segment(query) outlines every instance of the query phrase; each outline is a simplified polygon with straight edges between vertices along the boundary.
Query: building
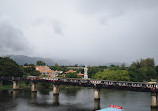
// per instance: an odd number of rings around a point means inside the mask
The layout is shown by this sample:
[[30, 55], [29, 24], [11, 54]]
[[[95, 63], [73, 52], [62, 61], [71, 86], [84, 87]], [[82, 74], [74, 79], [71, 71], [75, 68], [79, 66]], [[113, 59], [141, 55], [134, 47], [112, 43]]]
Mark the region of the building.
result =
[[84, 73], [83, 75], [80, 71], [77, 75], [78, 77], [83, 78], [84, 77]]
[[48, 77], [52, 77], [52, 75], [54, 71], [52, 70], [47, 66], [35, 66], [35, 69], [39, 71], [41, 74], [42, 75], [46, 74]]

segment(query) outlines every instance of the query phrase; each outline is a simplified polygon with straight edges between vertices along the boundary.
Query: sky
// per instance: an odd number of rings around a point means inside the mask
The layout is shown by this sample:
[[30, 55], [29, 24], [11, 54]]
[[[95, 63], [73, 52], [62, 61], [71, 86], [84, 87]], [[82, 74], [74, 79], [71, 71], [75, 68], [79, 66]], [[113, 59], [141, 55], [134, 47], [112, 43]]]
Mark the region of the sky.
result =
[[17, 55], [25, 55], [33, 57], [37, 57], [54, 58], [64, 59], [70, 61], [74, 63], [85, 64], [93, 64], [120, 63], [130, 63], [138, 60], [142, 58], [154, 58], [156, 63], [158, 63], [158, 50], [157, 52], [158, 44], [158, 0], [0, 0], [0, 56], [8, 55], [12, 54]]

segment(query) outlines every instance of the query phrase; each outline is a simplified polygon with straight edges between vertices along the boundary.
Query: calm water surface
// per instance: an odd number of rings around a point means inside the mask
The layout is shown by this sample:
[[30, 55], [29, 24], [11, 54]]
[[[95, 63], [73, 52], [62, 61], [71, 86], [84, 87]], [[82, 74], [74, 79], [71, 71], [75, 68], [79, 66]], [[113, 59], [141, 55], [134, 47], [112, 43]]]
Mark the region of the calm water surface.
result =
[[94, 89], [90, 88], [82, 88], [72, 87], [70, 88], [64, 88], [60, 89], [60, 93], [59, 96], [53, 96], [53, 94], [52, 90], [48, 88], [40, 89], [39, 89], [37, 93], [33, 93], [32, 94], [30, 90], [26, 90], [12, 91], [13, 90], [0, 91], [0, 111], [91, 111], [95, 109], [109, 107], [111, 103], [112, 104], [122, 106], [127, 111], [158, 111], [155, 109], [151, 109], [150, 106], [150, 99], [151, 101], [150, 93], [144, 92], [140, 92], [124, 91], [120, 90], [102, 89], [101, 92], [101, 100], [99, 101], [94, 101]]

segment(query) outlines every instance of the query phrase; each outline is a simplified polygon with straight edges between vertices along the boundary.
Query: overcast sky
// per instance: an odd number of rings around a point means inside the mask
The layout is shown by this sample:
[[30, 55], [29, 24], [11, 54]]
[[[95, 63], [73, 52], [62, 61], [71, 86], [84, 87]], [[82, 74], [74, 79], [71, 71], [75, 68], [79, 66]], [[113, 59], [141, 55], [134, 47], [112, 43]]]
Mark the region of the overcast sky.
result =
[[146, 58], [148, 57], [155, 58], [157, 64], [158, 62], [158, 0], [0, 0], [0, 55], [12, 54], [33, 56], [40, 57], [58, 58], [65, 59], [76, 62], [86, 64], [104, 64], [114, 62], [129, 63], [133, 61], [139, 60], [141, 58]]

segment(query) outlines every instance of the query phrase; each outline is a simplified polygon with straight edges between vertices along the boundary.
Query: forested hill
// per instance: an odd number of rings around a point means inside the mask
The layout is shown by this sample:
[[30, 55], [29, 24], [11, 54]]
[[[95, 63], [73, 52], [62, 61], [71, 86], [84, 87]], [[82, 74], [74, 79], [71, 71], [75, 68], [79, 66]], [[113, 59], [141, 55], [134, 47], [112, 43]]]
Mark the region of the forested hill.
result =
[[[37, 61], [41, 61], [46, 62], [46, 58], [36, 57], [32, 57], [21, 55], [6, 55], [15, 61], [17, 62], [15, 63], [18, 63], [20, 65], [24, 65], [25, 63], [32, 64], [36, 64]], [[48, 60], [47, 64], [50, 66], [55, 65], [53, 64], [58, 63], [60, 65], [66, 65], [71, 64], [69, 62], [65, 60], [58, 59], [54, 58], [56, 59], [47, 58], [47, 62]]]
[[[96, 66], [100, 65], [104, 65], [108, 66], [112, 65], [116, 65], [120, 66], [122, 64], [117, 62], [115, 63], [111, 63], [99, 64], [95, 65], [97, 64], [88, 63], [84, 63], [80, 62], [80, 63], [73, 61], [69, 61], [64, 59], [56, 58], [52, 57], [54, 58], [47, 58], [47, 62], [48, 60], [47, 64], [50, 66], [56, 65], [54, 64], [57, 63], [59, 65], [68, 65], [66, 66], [77, 64], [81, 66], [84, 65]], [[15, 61], [20, 65], [24, 65], [25, 63], [30, 64], [36, 64], [37, 61], [41, 61], [46, 62], [46, 58], [38, 57], [31, 57], [23, 55], [7, 55], [5, 56], [9, 57]], [[129, 65], [127, 64], [126, 64], [127, 66]]]

